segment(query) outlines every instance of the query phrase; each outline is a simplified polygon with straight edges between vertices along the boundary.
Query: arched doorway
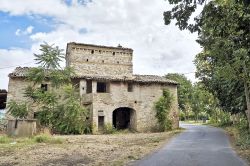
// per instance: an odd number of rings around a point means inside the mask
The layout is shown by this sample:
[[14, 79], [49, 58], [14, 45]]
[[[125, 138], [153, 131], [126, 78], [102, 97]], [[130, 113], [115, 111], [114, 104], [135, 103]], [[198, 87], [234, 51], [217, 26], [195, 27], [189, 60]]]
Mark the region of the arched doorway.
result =
[[128, 107], [122, 107], [115, 109], [113, 112], [113, 125], [116, 129], [120, 130], [121, 129], [132, 129], [136, 130], [136, 114], [135, 110], [132, 109]]

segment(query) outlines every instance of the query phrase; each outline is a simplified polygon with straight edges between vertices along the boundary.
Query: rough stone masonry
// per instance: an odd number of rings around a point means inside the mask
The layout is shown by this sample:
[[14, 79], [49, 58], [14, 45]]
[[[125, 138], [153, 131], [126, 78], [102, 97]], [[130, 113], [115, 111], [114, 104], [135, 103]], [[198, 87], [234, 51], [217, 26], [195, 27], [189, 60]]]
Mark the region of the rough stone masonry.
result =
[[[129, 128], [141, 132], [146, 132], [155, 130], [157, 127], [157, 120], [155, 117], [154, 103], [163, 95], [163, 89], [169, 89], [174, 99], [169, 117], [172, 119], [174, 129], [179, 126], [177, 95], [177, 83], [160, 76], [150, 75], [133, 75], [133, 65], [132, 61], [133, 57], [133, 50], [129, 48], [125, 48], [120, 46], [114, 47], [86, 44], [72, 42], [67, 44], [66, 55], [66, 65], [74, 68], [76, 75], [72, 78], [72, 82], [78, 85], [80, 95], [82, 98], [82, 105], [86, 107], [90, 112], [90, 118], [94, 130], [93, 132], [103, 129], [105, 125], [109, 124], [118, 129], [124, 129]], [[23, 96], [24, 89], [29, 83], [25, 79], [25, 74], [29, 68], [25, 67], [23, 68], [17, 67], [14, 72], [9, 74], [8, 102], [12, 99], [20, 101], [25, 99]], [[46, 86], [49, 90], [49, 81], [40, 86]]]

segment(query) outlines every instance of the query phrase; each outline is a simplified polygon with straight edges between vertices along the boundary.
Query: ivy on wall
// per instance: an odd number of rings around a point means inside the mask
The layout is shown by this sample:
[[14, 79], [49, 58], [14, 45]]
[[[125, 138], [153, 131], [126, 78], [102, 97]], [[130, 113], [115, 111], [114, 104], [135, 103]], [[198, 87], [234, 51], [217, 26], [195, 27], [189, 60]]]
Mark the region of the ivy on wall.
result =
[[173, 99], [173, 97], [168, 89], [164, 89], [163, 92], [163, 96], [160, 97], [159, 100], [155, 103], [156, 117], [158, 121], [159, 127], [159, 131], [164, 131], [171, 130], [172, 128], [172, 122], [170, 118], [169, 119], [169, 114], [171, 106]]

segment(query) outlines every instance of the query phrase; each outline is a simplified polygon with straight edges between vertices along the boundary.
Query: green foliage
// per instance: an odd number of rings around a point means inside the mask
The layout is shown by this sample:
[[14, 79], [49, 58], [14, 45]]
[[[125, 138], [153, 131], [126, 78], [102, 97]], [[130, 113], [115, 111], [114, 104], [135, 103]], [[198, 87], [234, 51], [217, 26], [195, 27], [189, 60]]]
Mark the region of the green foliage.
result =
[[[57, 47], [45, 43], [41, 45], [41, 54], [34, 54], [36, 58], [37, 64], [40, 64], [40, 67], [36, 68], [31, 68], [28, 74], [27, 79], [35, 84], [32, 86], [28, 86], [25, 90], [24, 95], [32, 100], [39, 110], [36, 117], [42, 126], [48, 127], [54, 132], [64, 134], [78, 134], [87, 133], [91, 132], [89, 121], [87, 120], [88, 112], [85, 108], [81, 106], [79, 92], [75, 92], [74, 88], [71, 84], [71, 78], [74, 74], [73, 68], [67, 67], [61, 70], [60, 63], [62, 57], [62, 50]], [[40, 84], [45, 82], [49, 82], [49, 86], [51, 86], [47, 92], [41, 89], [39, 84]]]
[[31, 81], [35, 84], [39, 84], [43, 82], [46, 78], [46, 72], [43, 68], [39, 67], [35, 67], [37, 68], [30, 68], [27, 75], [27, 80]]
[[0, 136], [0, 144], [4, 144], [9, 143], [12, 141], [9, 137], [5, 136]]
[[182, 111], [180, 111], [179, 114], [179, 119], [182, 121], [186, 120], [185, 119], [185, 113]]
[[156, 117], [158, 121], [159, 125], [159, 130], [162, 131], [171, 130], [172, 128], [172, 122], [170, 118], [169, 119], [169, 114], [171, 106], [173, 99], [173, 98], [169, 90], [165, 89], [163, 91], [163, 95], [155, 104], [156, 113]]
[[116, 129], [111, 123], [108, 123], [104, 125], [104, 132], [103, 130], [104, 134], [113, 134], [118, 131]]
[[40, 47], [41, 54], [35, 54], [33, 55], [37, 58], [34, 59], [37, 61], [37, 64], [40, 64], [42, 68], [47, 69], [56, 69], [60, 68], [60, 66], [59, 62], [63, 60], [61, 59], [64, 58], [63, 53], [62, 55], [63, 50], [61, 48], [60, 50], [58, 46], [49, 45], [48, 43], [44, 42], [44, 44], [40, 44], [41, 48]]
[[17, 103], [16, 101], [12, 100], [10, 101], [9, 101], [7, 105], [8, 111], [7, 113], [10, 113], [13, 117], [18, 118], [26, 118], [28, 115], [28, 107], [26, 103]]
[[47, 135], [39, 135], [34, 137], [35, 142], [40, 143], [44, 143], [48, 142], [49, 138], [49, 136]]
[[67, 134], [81, 134], [85, 133], [90, 132], [90, 127], [86, 118], [89, 116], [87, 110], [82, 107], [80, 103], [80, 97], [76, 95], [76, 94], [75, 90], [73, 86], [65, 86], [64, 88], [64, 92], [63, 101], [65, 101], [59, 104], [58, 104], [57, 108], [53, 113], [53, 117], [52, 115], [53, 123], [52, 121], [53, 126], [53, 130], [60, 133]]
[[[199, 37], [197, 41], [203, 48], [203, 52], [202, 52], [196, 56], [195, 62], [197, 69], [196, 75], [203, 83], [206, 87], [219, 101], [220, 106], [224, 111], [228, 111], [234, 113], [240, 112], [244, 113], [247, 108], [248, 120], [250, 123], [250, 97], [249, 92], [250, 68], [248, 67], [250, 64], [250, 51], [249, 47], [250, 39], [250, 29], [249, 31], [250, 23], [250, 5], [249, 1], [242, 0], [238, 1], [234, 0], [222, 0], [210, 1], [204, 4], [205, 1], [198, 1], [190, 0], [192, 1], [180, 0], [167, 0], [175, 6], [171, 10], [164, 13], [165, 24], [168, 25], [174, 19], [181, 30], [188, 29], [192, 32], [198, 32]], [[198, 5], [204, 5], [203, 9], [194, 20], [194, 22], [189, 22], [192, 13], [197, 9]]]
[[58, 138], [54, 138], [48, 135], [42, 134], [44, 135], [38, 135], [33, 138], [36, 143], [44, 143], [57, 144], [61, 144], [65, 141], [62, 139]]
[[177, 91], [178, 95], [178, 99], [179, 109], [183, 111], [183, 112], [187, 112], [188, 110], [186, 109], [188, 104], [191, 103], [192, 93], [192, 85], [191, 81], [187, 79], [184, 75], [175, 73], [170, 73], [165, 76], [168, 80], [169, 79], [173, 80], [179, 83]]

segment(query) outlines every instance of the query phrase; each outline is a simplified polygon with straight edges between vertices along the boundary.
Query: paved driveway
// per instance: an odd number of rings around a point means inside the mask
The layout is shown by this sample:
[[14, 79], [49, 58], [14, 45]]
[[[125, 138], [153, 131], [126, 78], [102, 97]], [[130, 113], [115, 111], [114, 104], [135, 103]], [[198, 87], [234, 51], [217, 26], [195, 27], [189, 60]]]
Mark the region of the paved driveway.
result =
[[222, 129], [217, 128], [208, 126], [197, 125], [185, 124], [181, 124], [181, 127], [186, 128], [186, 131], [185, 131], [173, 139], [160, 150], [134, 163], [135, 166], [248, 166], [242, 159], [240, 159], [232, 149], [229, 142], [228, 138]]

